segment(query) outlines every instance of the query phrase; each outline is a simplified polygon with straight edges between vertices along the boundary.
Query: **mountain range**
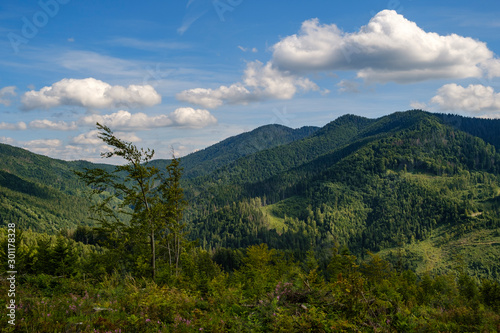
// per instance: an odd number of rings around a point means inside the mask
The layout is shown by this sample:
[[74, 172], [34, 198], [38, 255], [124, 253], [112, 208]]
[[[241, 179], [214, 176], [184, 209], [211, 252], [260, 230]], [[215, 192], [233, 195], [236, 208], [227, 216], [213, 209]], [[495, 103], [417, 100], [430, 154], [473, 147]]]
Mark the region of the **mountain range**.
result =
[[[181, 158], [184, 174], [182, 183], [189, 205], [185, 213], [185, 221], [191, 239], [197, 239], [205, 249], [238, 248], [265, 242], [271, 247], [285, 249], [299, 257], [310, 249], [327, 253], [333, 247], [346, 247], [359, 256], [365, 256], [367, 251], [378, 252], [394, 263], [422, 273], [432, 271], [444, 272], [460, 264], [473, 275], [500, 278], [500, 266], [497, 261], [500, 251], [500, 154], [500, 120], [480, 119], [410, 110], [373, 119], [352, 115], [342, 116], [322, 127], [305, 127], [293, 129], [280, 125], [269, 125], [229, 138], [214, 145]], [[89, 205], [85, 188], [73, 171], [96, 167], [112, 170], [114, 166], [80, 161], [66, 162], [31, 153], [23, 149], [1, 144], [0, 149], [0, 226], [14, 219], [20, 227], [39, 232], [56, 233], [63, 228], [74, 229], [80, 225], [92, 225], [87, 216]], [[169, 160], [152, 160], [152, 164], [161, 169], [168, 165]]]

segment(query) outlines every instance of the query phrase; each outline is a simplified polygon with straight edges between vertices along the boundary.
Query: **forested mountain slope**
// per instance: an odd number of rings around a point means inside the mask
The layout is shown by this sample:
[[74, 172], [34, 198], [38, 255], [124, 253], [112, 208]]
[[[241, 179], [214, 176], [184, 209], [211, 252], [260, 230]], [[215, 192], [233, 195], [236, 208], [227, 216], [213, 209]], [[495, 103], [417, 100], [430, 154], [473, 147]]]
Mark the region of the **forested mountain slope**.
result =
[[[101, 168], [111, 172], [115, 167], [107, 164], [96, 164], [85, 161], [78, 161], [68, 162], [32, 153], [24, 149], [0, 143], [0, 225], [4, 225], [9, 220], [18, 221], [18, 226], [24, 228], [30, 228], [36, 231], [54, 233], [63, 228], [73, 229], [80, 224], [92, 224], [88, 219], [88, 212], [90, 204], [86, 196], [86, 189], [83, 184], [73, 172], [87, 168]], [[186, 179], [212, 171], [243, 156], [265, 149], [294, 141], [310, 135], [319, 128], [308, 126], [297, 129], [293, 129], [280, 125], [268, 125], [227, 139], [215, 145], [189, 155], [182, 159]], [[170, 161], [158, 160], [151, 162], [159, 168], [165, 168]]]
[[[192, 238], [198, 238], [207, 247], [233, 247], [246, 246], [264, 241], [274, 247], [294, 250], [325, 249], [344, 244], [356, 253], [363, 254], [366, 250], [379, 251], [430, 239], [437, 230], [445, 236], [444, 243], [479, 230], [497, 230], [500, 226], [499, 186], [500, 156], [493, 146], [476, 137], [443, 123], [439, 117], [418, 111], [395, 114], [367, 122], [351, 131], [340, 131], [350, 138], [344, 144], [332, 145], [329, 151], [309, 159], [299, 152], [305, 152], [309, 140], [318, 140], [318, 136], [335, 137], [335, 131], [343, 127], [336, 123], [359, 118], [354, 117], [340, 118], [306, 139], [255, 154], [232, 164], [212, 175], [213, 182], [200, 182], [206, 188], [191, 200], [195, 209], [190, 216]], [[273, 155], [298, 157], [276, 166], [269, 161], [282, 161]], [[491, 275], [500, 276], [499, 265], [485, 268]], [[493, 139], [499, 134], [491, 134]]]
[[[273, 124], [275, 125], [266, 125], [249, 132], [244, 133], [231, 137], [197, 152], [187, 155], [181, 159], [181, 165], [184, 169], [183, 179], [188, 179], [200, 176], [205, 175], [218, 169], [245, 156], [264, 150], [296, 141], [309, 136], [316, 132], [319, 128], [311, 126], [306, 126], [296, 129], [289, 128], [285, 126]], [[163, 168], [171, 161], [167, 160], [156, 160], [151, 163], [159, 168]]]
[[[299, 256], [308, 250], [327, 251], [333, 246], [346, 246], [359, 255], [364, 255], [367, 250], [385, 253], [396, 261], [406, 259], [404, 265], [424, 269], [423, 262], [432, 262], [433, 268], [437, 262], [458, 260], [449, 256], [461, 256], [481, 274], [500, 276], [500, 267], [479, 254], [488, 252], [493, 257], [499, 252], [494, 245], [500, 242], [499, 222], [500, 212], [500, 158], [496, 147], [500, 141], [498, 121], [428, 113], [417, 109], [372, 119], [351, 115], [342, 116], [322, 128], [306, 127], [294, 130], [280, 125], [269, 125], [231, 138], [181, 159], [185, 174], [182, 182], [189, 204], [184, 217], [191, 237], [206, 248], [230, 247], [235, 248], [266, 242], [270, 247], [293, 250]], [[3, 226], [9, 220], [16, 220], [21, 228], [54, 233], [63, 228], [75, 229], [80, 224], [91, 224], [87, 217], [89, 203], [85, 195], [86, 190], [72, 171], [97, 166], [112, 171], [112, 165], [97, 165], [83, 161], [67, 162], [49, 158], [7, 145], [0, 145], [0, 222]], [[447, 248], [446, 253], [434, 261], [422, 254], [420, 243], [434, 250]], [[161, 169], [168, 161], [158, 160], [151, 162]], [[492, 245], [491, 249], [478, 251], [477, 246]], [[475, 247], [469, 246], [470, 239], [475, 239]], [[476, 241], [482, 237], [489, 241]]]
[[467, 117], [449, 114], [435, 114], [443, 123], [478, 137], [495, 146], [498, 151], [500, 148], [500, 137], [499, 133], [500, 129], [500, 119], [488, 119]]

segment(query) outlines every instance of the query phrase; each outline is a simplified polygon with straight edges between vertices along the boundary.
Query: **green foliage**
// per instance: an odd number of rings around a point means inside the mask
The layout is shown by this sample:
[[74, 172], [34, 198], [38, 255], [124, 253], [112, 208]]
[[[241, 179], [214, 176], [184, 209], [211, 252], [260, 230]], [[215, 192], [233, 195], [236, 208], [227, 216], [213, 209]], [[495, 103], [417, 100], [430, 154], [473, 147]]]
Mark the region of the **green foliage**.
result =
[[[155, 167], [148, 164], [154, 155], [154, 151], [149, 149], [139, 149], [132, 143], [117, 138], [109, 128], [98, 123], [99, 137], [114, 150], [102, 154], [103, 157], [109, 158], [115, 156], [121, 157], [128, 163], [116, 167], [112, 173], [100, 168], [86, 169], [74, 172], [88, 185], [93, 188], [91, 198], [97, 195], [104, 195], [103, 199], [98, 201], [92, 208], [95, 215], [94, 219], [99, 223], [99, 231], [104, 234], [108, 247], [115, 249], [117, 254], [123, 254], [133, 249], [136, 254], [133, 259], [138, 270], [143, 271], [147, 267], [141, 255], [143, 251], [141, 242], [149, 240], [150, 273], [154, 281], [156, 274], [156, 263], [158, 235], [161, 234], [161, 244], [167, 249], [170, 265], [175, 267], [176, 275], [178, 272], [184, 236], [181, 221], [184, 208], [186, 204], [183, 200], [183, 191], [179, 184], [181, 173], [178, 160], [174, 158], [172, 162], [167, 167], [167, 178]], [[130, 220], [125, 222], [120, 217], [119, 213], [126, 213], [130, 215]], [[108, 188], [114, 191], [107, 195]], [[119, 204], [114, 206], [119, 198]], [[122, 174], [123, 179], [117, 175]]]
[[[115, 149], [112, 153], [132, 162], [118, 168], [81, 162], [70, 163], [48, 159], [1, 144], [0, 181], [0, 224], [13, 220], [25, 230], [17, 236], [17, 264], [22, 274], [19, 280], [19, 297], [24, 303], [19, 309], [20, 331], [102, 331], [153, 332], [180, 331], [248, 332], [429, 331], [499, 331], [500, 223], [500, 156], [497, 152], [500, 137], [494, 123], [426, 113], [415, 109], [372, 120], [355, 116], [343, 116], [323, 128], [295, 130], [272, 126], [221, 143], [216, 147], [170, 163], [161, 176], [157, 169], [164, 161], [152, 161], [153, 151], [139, 150], [131, 144], [117, 139], [104, 126], [102, 136]], [[69, 173], [70, 166], [86, 173], [97, 196], [93, 202], [84, 200], [84, 185]], [[86, 209], [94, 203], [102, 223], [100, 230], [84, 226]], [[0, 234], [0, 257], [5, 263], [6, 233]], [[156, 282], [147, 279], [156, 260]], [[186, 167], [189, 177], [181, 178], [181, 166]], [[190, 204], [185, 211], [182, 187]], [[52, 235], [32, 232], [28, 228], [46, 231]], [[189, 242], [186, 237], [199, 242], [200, 248]], [[4, 280], [0, 292], [8, 288]]]
[[[498, 312], [498, 283], [492, 280], [474, 281], [463, 275], [423, 275], [420, 279], [411, 271], [396, 271], [386, 262], [376, 255], [370, 255], [368, 260], [360, 261], [346, 250], [332, 250], [331, 264], [327, 270], [320, 270], [313, 252], [309, 252], [307, 260], [301, 264], [289, 260], [282, 251], [270, 249], [264, 244], [247, 247], [241, 267], [230, 273], [222, 271], [212, 260], [205, 250], [194, 248], [184, 254], [183, 267], [179, 277], [157, 284], [149, 279], [113, 274], [105, 274], [98, 278], [82, 279], [85, 265], [77, 266], [78, 279], [45, 274], [27, 275], [18, 281], [17, 291], [16, 327], [9, 326], [6, 315], [0, 318], [0, 329], [4, 332], [22, 331], [37, 332], [152, 332], [296, 332], [325, 332], [422, 331], [426, 332], [443, 331], [463, 332], [476, 331], [496, 331], [500, 326], [500, 316]], [[332, 276], [320, 283], [304, 283], [304, 277], [314, 271], [321, 276]], [[0, 292], [6, 294], [9, 285], [5, 279], [0, 284]], [[54, 239], [53, 248], [63, 247], [61, 241]], [[0, 306], [5, 307], [5, 299], [0, 297]], [[326, 272], [333, 269], [337, 272], [336, 276]], [[26, 240], [35, 235], [28, 234]]]
[[[496, 151], [500, 136], [495, 129], [496, 121], [439, 115], [414, 110], [372, 119], [349, 115], [341, 117], [321, 128], [305, 128], [294, 130], [275, 125], [266, 126], [232, 138], [182, 159], [177, 168], [184, 167], [184, 178], [178, 177], [178, 188], [184, 188], [190, 204], [182, 214], [182, 222], [164, 216], [177, 231], [160, 233], [154, 237], [160, 241], [155, 252], [173, 264], [180, 258], [175, 234], [182, 234], [208, 250], [221, 247], [240, 248], [265, 242], [272, 248], [290, 250], [301, 259], [310, 248], [322, 252], [335, 245], [345, 245], [357, 256], [386, 249], [399, 248], [431, 239], [435, 230], [445, 229], [448, 237], [442, 237], [434, 247], [440, 247], [479, 230], [496, 230], [500, 225], [499, 183], [498, 176], [500, 160]], [[117, 223], [129, 224], [134, 205], [123, 201], [123, 196], [110, 186], [93, 188], [103, 192], [93, 203], [83, 197], [85, 186], [70, 171], [72, 167], [78, 170], [101, 170], [113, 176], [115, 183], [132, 185], [124, 181], [127, 171], [113, 172], [116, 167], [85, 162], [66, 162], [53, 160], [2, 144], [0, 168], [0, 225], [14, 220], [20, 227], [55, 234], [62, 227], [69, 229], [78, 240], [92, 244], [105, 244], [126, 254], [116, 259], [122, 271], [145, 271], [148, 248], [134, 238], [137, 232], [126, 233], [118, 230], [85, 231], [84, 224], [93, 225], [87, 218], [87, 210], [94, 203], [107, 203], [111, 209], [102, 212], [118, 218]], [[468, 267], [482, 277], [499, 277], [500, 267], [494, 262], [495, 248], [470, 248], [457, 251], [466, 259]], [[406, 251], [406, 256], [415, 255], [404, 264], [420, 269], [426, 256]], [[163, 167], [174, 161], [150, 161], [148, 167]], [[128, 258], [133, 248], [141, 259]], [[163, 179], [155, 181], [151, 188], [163, 183]], [[115, 214], [117, 208], [122, 207], [122, 212]], [[136, 215], [137, 220], [146, 220]]]
[[[198, 239], [204, 248], [230, 247], [235, 248], [244, 247], [264, 241], [272, 248], [289, 249], [299, 256], [311, 249], [322, 251], [337, 244], [345, 245], [357, 256], [392, 248], [399, 248], [431, 239], [435, 230], [446, 230], [439, 247], [465, 235], [481, 230], [498, 228], [500, 222], [499, 187], [500, 156], [495, 147], [467, 133], [474, 133], [474, 122], [469, 122], [459, 128], [442, 124], [442, 118], [417, 110], [394, 114], [373, 120], [352, 116], [341, 117], [307, 138], [250, 155], [220, 169], [211, 175], [190, 180], [186, 187], [191, 204], [186, 213], [187, 224], [192, 239]], [[470, 260], [469, 268], [482, 276], [497, 278], [498, 263], [494, 263], [494, 249], [489, 256], [481, 256], [479, 249]], [[392, 264], [420, 267], [425, 256], [416, 255], [411, 260], [399, 261]], [[496, 135], [490, 134], [489, 143]]]

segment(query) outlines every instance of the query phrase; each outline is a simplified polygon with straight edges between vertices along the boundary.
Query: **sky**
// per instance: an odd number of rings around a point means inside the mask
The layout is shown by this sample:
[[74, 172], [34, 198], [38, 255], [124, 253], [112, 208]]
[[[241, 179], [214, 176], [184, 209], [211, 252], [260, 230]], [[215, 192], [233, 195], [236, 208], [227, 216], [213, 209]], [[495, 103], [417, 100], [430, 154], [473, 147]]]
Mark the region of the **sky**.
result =
[[344, 114], [353, 114], [373, 118], [414, 108], [477, 117], [500, 118], [500, 1], [361, 0], [357, 1], [304, 0], [150, 0], [146, 1], [110, 0], [3, 0], [0, 4], [0, 142], [59, 159], [120, 163], [101, 159], [100, 154], [109, 150], [97, 136], [96, 122], [109, 126], [119, 138], [155, 150], [155, 158], [170, 158], [172, 154], [183, 156], [233, 136], [267, 124], [281, 124], [289, 127], [322, 126]]

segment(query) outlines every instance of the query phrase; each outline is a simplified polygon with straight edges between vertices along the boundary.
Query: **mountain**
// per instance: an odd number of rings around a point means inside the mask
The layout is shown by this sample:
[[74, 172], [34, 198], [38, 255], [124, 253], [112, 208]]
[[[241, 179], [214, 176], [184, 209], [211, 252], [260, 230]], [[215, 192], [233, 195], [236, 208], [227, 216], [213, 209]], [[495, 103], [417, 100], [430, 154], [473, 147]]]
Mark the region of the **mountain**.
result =
[[[231, 137], [204, 149], [190, 154], [181, 159], [181, 165], [184, 169], [183, 178], [188, 179], [198, 177], [207, 174], [243, 157], [257, 152], [293, 142], [309, 136], [316, 132], [319, 128], [311, 126], [306, 126], [296, 129], [289, 128], [285, 126], [273, 124], [275, 125], [266, 125], [249, 132], [247, 132]], [[156, 160], [151, 163], [159, 168], [163, 168], [170, 163], [170, 160]]]
[[[76, 161], [68, 162], [32, 153], [24, 149], [0, 143], [0, 225], [4, 225], [10, 220], [17, 221], [19, 227], [44, 232], [55, 233], [62, 228], [72, 229], [81, 224], [91, 224], [87, 217], [90, 204], [85, 194], [86, 188], [73, 171], [80, 171], [86, 168], [101, 168], [111, 172], [115, 167], [107, 164], [96, 164], [85, 161]], [[293, 129], [280, 125], [267, 125], [246, 133], [235, 136], [200, 151], [191, 154], [182, 159], [186, 179], [206, 173], [246, 155], [265, 149], [294, 141], [305, 137], [315, 132], [319, 128], [307, 126], [297, 129]], [[163, 169], [171, 161], [165, 160], [156, 160], [151, 163]]]
[[[346, 246], [360, 256], [368, 251], [385, 251], [403, 266], [422, 266], [422, 262], [414, 263], [414, 255], [422, 261], [421, 249], [414, 244], [433, 244], [433, 250], [461, 241], [468, 250], [460, 253], [456, 246], [448, 250], [448, 269], [457, 263], [458, 257], [449, 257], [452, 253], [466, 259], [459, 259], [467, 265], [475, 267], [473, 274], [500, 277], [500, 266], [482, 256], [476, 247], [500, 244], [500, 189], [499, 185], [500, 157], [494, 146], [471, 134], [478, 123], [472, 122], [460, 130], [443, 121], [441, 116], [416, 110], [394, 114], [373, 120], [352, 116], [342, 116], [307, 138], [245, 157], [193, 183], [189, 189], [198, 194], [190, 199], [194, 209], [189, 216], [192, 237], [199, 239], [205, 247], [243, 247], [264, 241], [273, 247], [304, 251], [311, 249], [328, 251], [332, 246]], [[470, 243], [467, 239], [478, 239], [481, 232], [489, 240], [483, 243], [477, 241]], [[499, 138], [498, 131], [487, 133], [492, 143]], [[406, 255], [398, 258], [391, 249], [396, 248]], [[493, 256], [500, 255], [500, 251], [494, 247], [489, 253]]]
[[[373, 119], [352, 115], [342, 116], [321, 128], [311, 127], [292, 129], [279, 125], [268, 125], [230, 138], [180, 159], [185, 172], [181, 182], [190, 205], [184, 215], [191, 239], [198, 239], [204, 248], [242, 247], [265, 242], [271, 247], [290, 250], [300, 257], [309, 249], [327, 253], [333, 247], [345, 246], [361, 257], [368, 251], [378, 252], [396, 264], [422, 272], [433, 271], [445, 272], [453, 266], [464, 265], [476, 276], [500, 278], [500, 266], [494, 259], [500, 254], [500, 188], [499, 121], [430, 113], [419, 110], [411, 110]], [[96, 167], [112, 170], [114, 166], [80, 161], [66, 162], [31, 153], [26, 150], [6, 145], [0, 145], [0, 225], [15, 219], [20, 227], [52, 233], [64, 228], [72, 229], [81, 224], [90, 224], [87, 218], [89, 203], [85, 195], [86, 189], [72, 171]], [[168, 164], [169, 160], [157, 160], [150, 162], [161, 169]]]
[[72, 228], [81, 223], [88, 224], [87, 215], [89, 204], [84, 195], [85, 188], [73, 173], [73, 169], [83, 166], [90, 166], [92, 163], [82, 162], [67, 162], [32, 153], [27, 150], [0, 143], [0, 225], [6, 225], [9, 221], [13, 221], [21, 228], [54, 233], [63, 228]]
[[495, 146], [498, 151], [500, 148], [500, 135], [497, 134], [500, 128], [500, 119], [489, 119], [466, 117], [457, 115], [447, 114], [435, 114], [443, 123], [470, 134], [478, 137], [482, 139], [486, 142], [491, 144]]

